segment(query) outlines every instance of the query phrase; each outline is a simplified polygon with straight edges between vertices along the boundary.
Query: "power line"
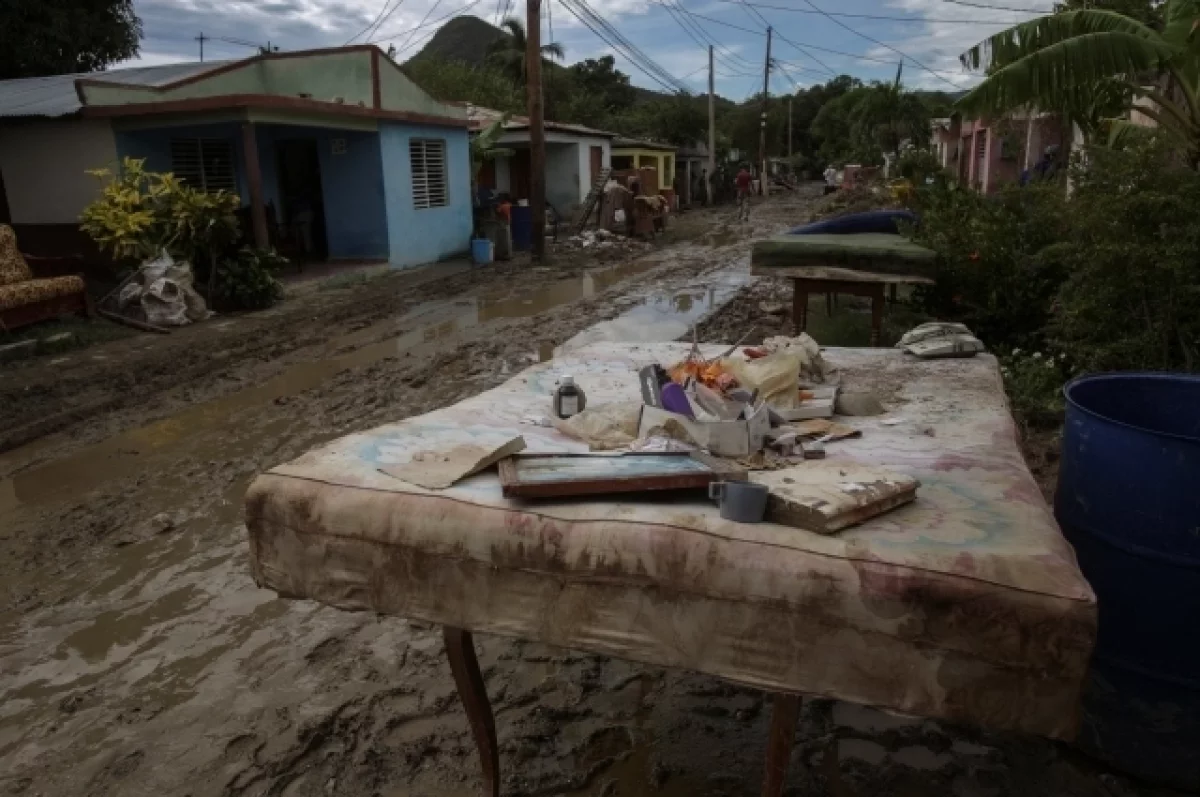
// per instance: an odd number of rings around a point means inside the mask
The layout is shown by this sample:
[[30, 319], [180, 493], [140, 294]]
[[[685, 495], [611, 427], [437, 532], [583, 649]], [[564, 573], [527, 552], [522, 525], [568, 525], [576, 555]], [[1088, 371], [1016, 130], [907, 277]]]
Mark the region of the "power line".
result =
[[[688, 26], [682, 17], [673, 6], [663, 0], [657, 0], [658, 4], [665, 9], [674, 22], [699, 46], [706, 52], [708, 52], [709, 42], [698, 37], [692, 28]], [[722, 59], [718, 55], [717, 59], [722, 61], [723, 65], [733, 68], [737, 68], [737, 64], [730, 64]]]
[[416, 30], [426, 23], [429, 17], [437, 8], [441, 4], [442, 0], [436, 0], [436, 2], [429, 8], [416, 27], [409, 34], [402, 48], [408, 44], [416, 33]]
[[[415, 33], [421, 30], [439, 26], [441, 23], [450, 18], [463, 13], [477, 5], [483, 0], [473, 0], [473, 1], [432, 21], [413, 29], [409, 34]], [[393, 36], [380, 39], [375, 42], [377, 44], [393, 41], [407, 34], [400, 33]], [[403, 48], [397, 48], [397, 56], [412, 45], [407, 43]], [[419, 39], [412, 44], [421, 43]]]
[[629, 41], [610, 23], [591, 8], [585, 0], [562, 0], [563, 4], [571, 14], [600, 39], [626, 58], [636, 68], [668, 91], [687, 93], [687, 87], [678, 81], [665, 70]]
[[383, 4], [373, 20], [365, 27], [363, 29], [346, 40], [345, 45], [349, 45], [349, 44], [375, 26], [393, 0], [384, 0]]
[[[912, 17], [836, 12], [825, 12], [830, 16], [837, 17], [913, 23], [923, 23], [967, 24], [976, 25], [981, 24], [1012, 25], [1008, 22], [987, 21], [966, 19], [951, 19], [920, 17]], [[716, 1], [735, 5], [744, 4], [756, 9], [765, 9], [813, 15], [823, 13], [815, 10], [753, 2], [743, 3], [739, 0], [716, 0]]]
[[676, 9], [687, 17], [690, 22], [707, 44], [712, 45], [716, 51], [722, 51], [732, 59], [741, 63], [743, 68], [756, 68], [756, 65], [724, 46], [703, 27], [695, 15], [678, 0], [665, 0], [668, 4], [673, 4]]
[[1005, 11], [1043, 16], [1052, 12], [1048, 9], [1038, 9], [1020, 8], [971, 2], [968, 0], [942, 0], [945, 2], [971, 7], [984, 9]]
[[[779, 38], [790, 45], [822, 67], [831, 75], [836, 77], [837, 73], [827, 64], [815, 56], [810, 51], [781, 35], [780, 34]], [[751, 7], [745, 0], [741, 0], [741, 4], [744, 10], [756, 17], [765, 25], [770, 27], [770, 24], [761, 13]]]
[[364, 40], [369, 42], [372, 37], [378, 34], [382, 26], [391, 18], [404, 2], [404, 0], [398, 0], [394, 6], [376, 23], [371, 31], [367, 35]]
[[831, 21], [850, 32], [864, 39], [889, 50], [902, 57], [907, 59], [938, 79], [957, 90], [959, 86], [941, 75], [941, 74], [915, 58], [886, 43], [858, 31], [852, 27], [830, 15], [810, 0], [802, 0], [809, 6], [820, 13]]

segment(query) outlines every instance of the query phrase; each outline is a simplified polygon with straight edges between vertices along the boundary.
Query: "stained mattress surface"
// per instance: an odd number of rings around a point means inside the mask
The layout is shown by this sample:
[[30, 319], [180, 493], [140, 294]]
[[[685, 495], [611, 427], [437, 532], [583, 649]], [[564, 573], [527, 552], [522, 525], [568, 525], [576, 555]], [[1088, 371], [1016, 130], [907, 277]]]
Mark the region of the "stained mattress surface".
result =
[[546, 415], [557, 376], [568, 372], [587, 392], [589, 404], [641, 400], [635, 372], [648, 363], [678, 361], [688, 350], [683, 344], [601, 344], [532, 367], [493, 390], [441, 410], [339, 439], [257, 477], [246, 497], [253, 574], [260, 584], [289, 597], [313, 599], [348, 610], [370, 610], [702, 672], [751, 686], [835, 697], [910, 713], [1061, 737], [1074, 734], [1078, 694], [1095, 635], [1095, 600], [1019, 452], [994, 358], [920, 362], [892, 349], [829, 349], [826, 356], [840, 369], [844, 387], [874, 389], [890, 409], [886, 417], [845, 419], [863, 430], [862, 438], [829, 443], [828, 460], [878, 465], [914, 475], [923, 483], [914, 503], [831, 537], [781, 525], [729, 523], [700, 495], [525, 501], [503, 499], [494, 468], [442, 491], [426, 490], [383, 473], [380, 466], [409, 461], [416, 452], [523, 434], [531, 451], [583, 451], [585, 446], [525, 420]]

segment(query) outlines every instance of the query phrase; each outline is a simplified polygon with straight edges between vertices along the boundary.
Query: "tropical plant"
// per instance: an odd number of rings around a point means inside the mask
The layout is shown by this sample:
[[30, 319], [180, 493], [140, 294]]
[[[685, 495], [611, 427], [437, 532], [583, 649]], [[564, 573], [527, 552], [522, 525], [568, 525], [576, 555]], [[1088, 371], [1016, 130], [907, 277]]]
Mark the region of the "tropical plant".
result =
[[106, 168], [87, 172], [105, 182], [99, 197], [85, 208], [81, 215], [81, 228], [117, 260], [142, 259], [154, 256], [165, 249], [178, 259], [194, 260], [207, 257], [210, 262], [238, 237], [238, 224], [235, 213], [240, 201], [237, 195], [225, 191], [203, 192], [181, 182], [172, 174], [146, 171], [142, 159], [124, 158], [118, 175]]
[[1200, 0], [1166, 0], [1161, 31], [1133, 17], [1105, 9], [1082, 9], [1047, 15], [1002, 31], [965, 52], [960, 58], [969, 69], [987, 69], [987, 78], [958, 102], [964, 110], [987, 113], [1009, 111], [1023, 106], [1063, 110], [1092, 137], [1104, 125], [1110, 129], [1110, 143], [1120, 143], [1138, 132], [1130, 121], [1108, 119], [1118, 110], [1129, 110], [1135, 99], [1137, 112], [1154, 121], [1160, 131], [1183, 149], [1194, 168], [1200, 165], [1200, 41], [1195, 34], [1200, 22]]
[[[514, 85], [523, 86], [526, 82], [526, 63], [527, 37], [525, 28], [521, 21], [513, 17], [508, 17], [502, 23], [500, 27], [508, 33], [494, 44], [488, 54], [488, 60], [497, 66], [507, 75]], [[541, 46], [540, 50], [543, 58], [552, 58], [556, 60], [563, 60], [565, 56], [564, 50], [560, 44], [552, 42]]]

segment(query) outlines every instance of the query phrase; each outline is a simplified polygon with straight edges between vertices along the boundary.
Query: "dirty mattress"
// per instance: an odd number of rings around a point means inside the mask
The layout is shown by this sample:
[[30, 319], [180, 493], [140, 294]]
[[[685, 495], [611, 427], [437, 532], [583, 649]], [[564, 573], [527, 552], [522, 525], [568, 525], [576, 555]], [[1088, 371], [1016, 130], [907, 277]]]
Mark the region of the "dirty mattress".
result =
[[347, 610], [368, 610], [700, 672], [762, 689], [833, 697], [913, 714], [1066, 738], [1075, 731], [1078, 695], [1095, 635], [1095, 601], [1020, 455], [994, 358], [922, 362], [886, 349], [829, 349], [826, 357], [843, 372], [845, 386], [876, 390], [890, 409], [888, 416], [849, 419], [864, 436], [827, 445], [829, 460], [882, 466], [916, 476], [922, 483], [916, 502], [832, 537], [774, 524], [739, 524], [721, 519], [715, 507], [698, 495], [525, 502], [503, 498], [495, 471], [481, 473], [445, 490], [426, 490], [383, 473], [379, 467], [407, 462], [418, 452], [523, 434], [530, 451], [583, 451], [582, 445], [526, 420], [547, 414], [557, 375], [571, 373], [595, 403], [640, 400], [636, 370], [653, 362], [675, 362], [688, 351], [684, 344], [600, 344], [530, 368], [494, 390], [431, 413], [342, 438], [257, 477], [245, 498], [253, 574], [258, 583], [286, 597], [313, 599]]
[[755, 242], [752, 251], [752, 267], [766, 269], [778, 267], [787, 268], [818, 266], [850, 268], [858, 267], [877, 272], [931, 276], [935, 267], [936, 253], [897, 234], [885, 233], [825, 234], [781, 234]]

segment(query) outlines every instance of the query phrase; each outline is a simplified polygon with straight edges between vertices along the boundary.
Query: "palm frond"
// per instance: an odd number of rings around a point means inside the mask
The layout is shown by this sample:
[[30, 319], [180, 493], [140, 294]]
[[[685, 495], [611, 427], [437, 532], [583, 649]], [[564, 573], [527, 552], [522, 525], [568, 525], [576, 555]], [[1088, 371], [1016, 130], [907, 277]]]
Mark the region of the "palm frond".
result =
[[541, 52], [544, 57], [551, 57], [557, 60], [563, 60], [565, 57], [565, 51], [561, 44], [555, 42], [554, 42], [541, 46]]
[[996, 70], [956, 104], [964, 110], [971, 112], [1004, 112], [1026, 105], [1039, 106], [1049, 97], [1083, 87], [1111, 77], [1132, 74], [1160, 68], [1177, 54], [1177, 50], [1159, 39], [1121, 31], [1081, 34], [1034, 51]]
[[991, 68], [1001, 68], [1017, 62], [1034, 53], [1077, 38], [1097, 34], [1119, 34], [1159, 45], [1166, 44], [1158, 33], [1141, 22], [1112, 11], [1093, 9], [1086, 9], [1044, 16], [1001, 31], [960, 55], [960, 60], [965, 68], [975, 71]]
[[1123, 119], [1112, 119], [1107, 120], [1109, 127], [1107, 145], [1111, 148], [1123, 148], [1153, 137], [1157, 133], [1157, 128], [1151, 128]]

